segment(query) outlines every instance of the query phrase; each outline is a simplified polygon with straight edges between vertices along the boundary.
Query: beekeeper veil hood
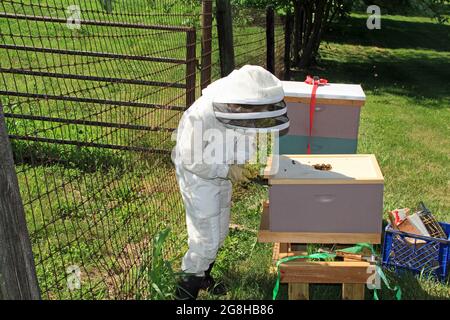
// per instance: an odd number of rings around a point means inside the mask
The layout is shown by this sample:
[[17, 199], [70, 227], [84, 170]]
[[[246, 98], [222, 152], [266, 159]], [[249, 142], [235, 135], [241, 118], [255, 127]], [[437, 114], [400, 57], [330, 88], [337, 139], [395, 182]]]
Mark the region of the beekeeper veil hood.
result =
[[247, 65], [238, 70], [235, 70], [226, 77], [213, 84], [205, 90], [204, 94], [208, 94], [212, 96], [213, 106], [216, 118], [229, 128], [259, 131], [280, 131], [289, 128], [289, 120], [286, 113], [287, 111], [286, 105], [283, 100], [284, 94], [281, 81], [269, 72], [263, 68], [258, 66]]

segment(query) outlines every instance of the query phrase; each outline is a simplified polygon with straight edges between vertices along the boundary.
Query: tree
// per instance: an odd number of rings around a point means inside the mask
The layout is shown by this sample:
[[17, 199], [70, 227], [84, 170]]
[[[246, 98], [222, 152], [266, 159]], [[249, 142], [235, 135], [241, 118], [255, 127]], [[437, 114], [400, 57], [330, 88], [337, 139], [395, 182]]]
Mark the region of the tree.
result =
[[368, 5], [375, 4], [380, 6], [384, 12], [400, 14], [417, 13], [428, 16], [437, 20], [441, 23], [448, 21], [447, 17], [445, 16], [446, 4], [449, 4], [449, 0], [361, 0], [357, 1], [347, 0], [276, 0], [279, 6], [289, 7], [293, 8], [294, 16], [294, 31], [292, 51], [292, 55], [293, 65], [301, 69], [304, 69], [315, 65], [322, 37], [329, 24], [346, 16], [355, 8], [365, 11]]
[[294, 30], [293, 53], [293, 64], [298, 67], [303, 69], [315, 64], [322, 36], [328, 25], [332, 21], [349, 13], [352, 5], [352, 1], [346, 0], [293, 0], [292, 4], [294, 13]]

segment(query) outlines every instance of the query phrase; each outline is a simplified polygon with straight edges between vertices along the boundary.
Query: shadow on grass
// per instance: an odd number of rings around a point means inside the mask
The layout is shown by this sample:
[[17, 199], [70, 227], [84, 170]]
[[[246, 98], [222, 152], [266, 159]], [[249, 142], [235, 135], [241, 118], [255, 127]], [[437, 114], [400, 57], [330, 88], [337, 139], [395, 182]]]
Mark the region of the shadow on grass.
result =
[[[379, 0], [379, 1], [365, 1], [366, 5], [365, 7], [364, 4], [357, 5], [353, 7], [355, 12], [366, 15], [366, 7], [368, 2], [372, 4], [379, 5], [381, 8], [381, 14], [386, 15], [400, 15], [408, 17], [417, 17], [426, 18], [430, 19], [430, 11], [417, 8], [406, 5], [398, 5], [398, 2], [392, 1]], [[450, 5], [448, 4], [440, 3], [438, 10], [441, 15], [450, 15]], [[432, 8], [425, 5], [425, 8], [431, 9]]]
[[[408, 271], [403, 270], [396, 275], [393, 270], [384, 270], [393, 280], [392, 282], [397, 284], [401, 287], [403, 300], [444, 300], [448, 299], [445, 294], [437, 295], [429, 293], [440, 289], [448, 290], [443, 283], [441, 283], [433, 277], [420, 276]], [[380, 299], [387, 300], [391, 300], [395, 299], [393, 291], [389, 290], [383, 285], [380, 296]]]
[[377, 30], [369, 30], [366, 25], [367, 17], [353, 17], [348, 18], [339, 24], [334, 24], [329, 32], [325, 35], [323, 40], [336, 43], [357, 45], [364, 46], [376, 46], [384, 48], [397, 49], [418, 49], [433, 50], [441, 52], [446, 52], [450, 51], [450, 25], [438, 23], [431, 19], [421, 18], [430, 22], [418, 21], [409, 21], [395, 20], [395, 17], [382, 17], [381, 22], [381, 29]]
[[[329, 42], [323, 42], [321, 46], [321, 68], [302, 71], [293, 71], [293, 80], [304, 81], [306, 74], [313, 74], [326, 78], [333, 83], [360, 83], [365, 91], [370, 91], [371, 96], [387, 93], [409, 99], [414, 99], [414, 103], [429, 108], [448, 108], [450, 93], [447, 83], [450, 76], [450, 56], [442, 52], [425, 52], [418, 49], [414, 43], [424, 39], [422, 44], [428, 43], [433, 50], [448, 51], [450, 41], [444, 41], [450, 33], [450, 26], [428, 23], [415, 23], [386, 20], [385, 24], [388, 31], [391, 24], [396, 31], [391, 32], [379, 30], [384, 33], [377, 36], [369, 36], [371, 31], [362, 26], [357, 26], [362, 23], [362, 19], [350, 18], [351, 23], [342, 27], [343, 36], [335, 35], [327, 37]], [[384, 48], [388, 46], [402, 48], [394, 51]], [[359, 46], [366, 43], [367, 47]], [[412, 33], [409, 37], [404, 35]], [[410, 31], [411, 27], [415, 31]]]
[[[310, 70], [306, 72], [293, 71], [293, 79], [299, 81], [303, 81], [308, 73], [318, 74], [333, 83], [360, 83], [365, 91], [370, 90], [372, 95], [380, 93], [387, 93], [417, 100], [423, 106], [431, 108], [448, 108], [449, 90], [445, 81], [450, 75], [450, 61], [443, 59], [437, 59], [429, 60], [418, 58], [412, 58], [407, 60], [385, 59], [376, 58], [370, 61], [360, 62], [355, 61], [345, 62], [323, 59], [325, 70], [320, 71]], [[433, 101], [420, 101], [426, 99], [433, 99]]]

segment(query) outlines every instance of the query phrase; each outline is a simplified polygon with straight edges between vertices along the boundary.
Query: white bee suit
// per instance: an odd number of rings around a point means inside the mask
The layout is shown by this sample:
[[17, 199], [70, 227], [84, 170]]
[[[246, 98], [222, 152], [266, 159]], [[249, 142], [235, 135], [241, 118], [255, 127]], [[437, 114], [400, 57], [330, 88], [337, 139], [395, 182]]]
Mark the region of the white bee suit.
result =
[[[227, 178], [230, 163], [243, 163], [253, 157], [256, 151], [256, 132], [229, 129], [221, 122], [216, 117], [213, 105], [220, 95], [221, 103], [240, 103], [245, 102], [245, 97], [250, 97], [254, 103], [260, 101], [265, 102], [264, 98], [280, 99], [280, 94], [284, 96], [280, 81], [261, 67], [246, 66], [238, 70], [233, 71], [229, 76], [216, 81], [203, 90], [202, 95], [182, 116], [177, 132], [177, 141], [173, 158], [175, 164], [177, 178], [185, 207], [189, 249], [182, 260], [182, 270], [187, 273], [202, 276], [214, 260], [228, 233], [229, 227], [232, 185]], [[270, 97], [257, 80], [249, 79], [254, 83], [246, 84], [246, 89], [237, 79], [248, 80], [249, 71], [271, 76], [279, 82], [272, 80]], [[241, 142], [246, 139], [246, 143]]]

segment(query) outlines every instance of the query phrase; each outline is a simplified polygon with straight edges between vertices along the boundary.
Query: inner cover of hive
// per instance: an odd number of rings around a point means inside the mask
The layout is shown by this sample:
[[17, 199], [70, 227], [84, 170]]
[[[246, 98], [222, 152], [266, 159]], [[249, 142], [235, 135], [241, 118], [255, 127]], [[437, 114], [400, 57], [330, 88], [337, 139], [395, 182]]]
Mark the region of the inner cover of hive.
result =
[[[358, 154], [354, 155], [286, 155], [274, 156], [269, 160], [264, 173], [265, 177], [269, 179], [269, 183], [314, 183], [315, 180], [318, 183], [357, 183], [361, 182], [372, 183], [383, 183], [383, 177], [377, 162], [375, 156], [370, 154], [367, 155]], [[321, 165], [323, 164], [332, 166], [330, 170], [320, 170], [313, 168], [316, 164]], [[279, 160], [277, 166], [277, 157]]]

